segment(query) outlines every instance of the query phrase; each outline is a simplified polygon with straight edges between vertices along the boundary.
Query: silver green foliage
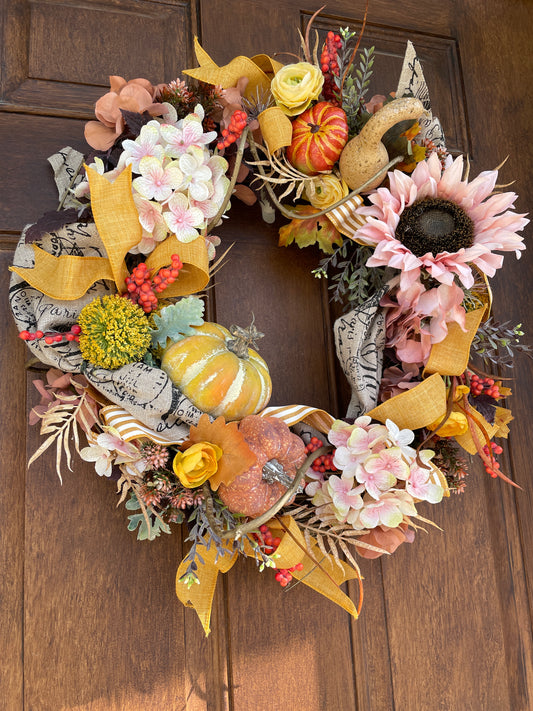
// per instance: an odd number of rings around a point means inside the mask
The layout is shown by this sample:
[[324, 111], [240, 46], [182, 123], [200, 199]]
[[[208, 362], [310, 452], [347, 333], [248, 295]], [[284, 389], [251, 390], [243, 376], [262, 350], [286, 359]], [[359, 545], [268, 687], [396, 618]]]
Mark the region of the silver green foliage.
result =
[[168, 341], [175, 342], [194, 334], [193, 326], [201, 326], [204, 322], [203, 318], [204, 308], [204, 303], [200, 298], [193, 296], [189, 296], [178, 301], [178, 302], [162, 308], [160, 314], [155, 314], [153, 318], [156, 328], [152, 330], [152, 346], [155, 348], [159, 346], [165, 348]]

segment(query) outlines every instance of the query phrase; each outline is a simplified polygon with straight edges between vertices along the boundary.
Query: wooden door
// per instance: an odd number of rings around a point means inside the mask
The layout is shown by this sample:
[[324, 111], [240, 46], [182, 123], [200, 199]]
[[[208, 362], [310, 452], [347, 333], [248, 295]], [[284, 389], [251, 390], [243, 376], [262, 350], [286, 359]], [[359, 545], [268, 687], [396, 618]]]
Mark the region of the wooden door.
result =
[[[25, 373], [25, 347], [16, 334], [5, 296], [2, 301], [2, 379], [0, 571], [2, 580], [0, 706], [7, 711], [87, 711], [304, 709], [308, 711], [433, 711], [525, 711], [533, 707], [531, 615], [533, 580], [533, 484], [531, 475], [531, 361], [517, 361], [512, 406], [515, 417], [504, 466], [525, 489], [518, 492], [474, 469], [466, 493], [426, 512], [443, 530], [423, 533], [389, 559], [363, 563], [366, 601], [359, 622], [301, 585], [285, 595], [269, 574], [259, 575], [251, 561], [242, 561], [220, 581], [215, 596], [211, 637], [206, 640], [194, 612], [181, 607], [174, 597], [174, 575], [183, 551], [179, 533], [140, 544], [127, 530], [124, 508], [117, 509], [113, 484], [95, 476], [93, 466], [78, 461], [59, 486], [51, 453], [26, 470], [26, 460], [39, 444], [38, 432], [26, 429], [27, 412], [35, 401], [31, 372]], [[2, 45], [0, 113], [0, 238], [4, 294], [8, 284], [6, 273], [21, 227], [55, 206], [55, 193], [46, 158], [64, 144], [84, 150], [83, 123], [92, 117], [92, 104], [105, 90], [109, 73], [168, 82], [193, 63], [192, 36], [198, 34], [204, 46], [220, 64], [239, 54], [298, 52], [297, 27], [302, 28], [320, 3], [288, 0], [86, 0], [2, 0]], [[500, 3], [496, 0], [430, 0], [426, 2], [371, 0], [364, 45], [376, 45], [375, 88], [394, 90], [407, 38], [413, 40], [424, 65], [435, 112], [442, 120], [450, 148], [469, 153], [474, 173], [494, 167], [510, 154], [502, 181], [517, 180], [518, 211], [527, 212], [533, 163], [530, 139], [533, 63], [529, 42], [533, 13], [531, 2]], [[236, 244], [210, 298], [210, 316], [224, 323], [245, 322], [252, 310], [266, 337], [261, 352], [273, 370], [274, 404], [307, 403], [341, 416], [346, 403], [345, 386], [335, 364], [326, 286], [309, 275], [319, 256], [314, 250], [278, 249], [275, 228], [262, 222], [257, 209], [234, 205], [221, 237]], [[533, 317], [528, 307], [533, 258], [531, 250], [518, 263], [511, 257], [494, 284], [496, 317], [521, 323], [533, 341]], [[363, 0], [332, 0], [315, 25], [321, 32], [348, 25], [358, 28], [364, 9]]]

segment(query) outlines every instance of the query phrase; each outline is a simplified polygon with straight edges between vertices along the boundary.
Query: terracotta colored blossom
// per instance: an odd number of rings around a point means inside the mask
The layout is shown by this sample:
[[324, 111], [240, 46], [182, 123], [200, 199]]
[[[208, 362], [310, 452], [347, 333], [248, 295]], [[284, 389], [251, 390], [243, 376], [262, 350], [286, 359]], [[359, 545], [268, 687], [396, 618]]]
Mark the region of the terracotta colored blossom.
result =
[[[517, 234], [529, 221], [512, 210], [517, 196], [511, 192], [492, 194], [496, 184], [497, 171], [485, 171], [472, 181], [462, 180], [463, 160], [461, 155], [443, 170], [437, 154], [432, 154], [427, 161], [420, 162], [410, 176], [396, 170], [389, 174], [390, 188], [381, 187], [368, 196], [373, 205], [359, 208], [358, 213], [367, 217], [367, 223], [357, 231], [355, 239], [375, 248], [366, 265], [373, 267], [389, 266], [400, 270], [400, 290], [405, 291], [426, 273], [439, 282], [451, 286], [456, 277], [466, 289], [474, 285], [473, 265], [482, 272], [492, 277], [503, 262], [503, 256], [495, 253], [499, 251], [514, 251], [518, 258], [525, 247], [522, 237]], [[417, 238], [408, 237], [415, 232]], [[450, 244], [455, 245], [450, 249], [445, 248]]]
[[121, 109], [134, 112], [142, 113], [146, 111], [153, 116], [159, 116], [164, 114], [166, 110], [161, 104], [154, 101], [158, 87], [154, 87], [147, 79], [139, 78], [128, 81], [119, 76], [110, 76], [110, 91], [96, 101], [95, 109], [96, 121], [89, 121], [85, 126], [85, 139], [90, 146], [98, 150], [105, 151], [111, 147], [124, 130], [124, 122]]
[[381, 549], [381, 551], [371, 550], [362, 546], [358, 546], [357, 550], [359, 555], [364, 558], [373, 559], [380, 557], [384, 553], [392, 554], [399, 546], [405, 542], [413, 543], [415, 533], [406, 523], [402, 523], [397, 528], [388, 528], [385, 526], [378, 526], [366, 534], [358, 538], [358, 542], [367, 544]]
[[419, 384], [420, 368], [414, 364], [407, 363], [403, 362], [401, 368], [394, 366], [384, 369], [380, 386], [380, 401], [383, 402]]

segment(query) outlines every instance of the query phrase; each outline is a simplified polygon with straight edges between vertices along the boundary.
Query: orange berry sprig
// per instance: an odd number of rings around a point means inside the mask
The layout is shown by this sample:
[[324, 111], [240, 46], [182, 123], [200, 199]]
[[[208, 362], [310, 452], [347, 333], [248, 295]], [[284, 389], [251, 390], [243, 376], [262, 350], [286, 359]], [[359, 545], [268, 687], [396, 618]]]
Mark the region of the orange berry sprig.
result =
[[491, 452], [489, 452], [489, 446], [484, 444], [483, 451], [486, 456], [490, 458], [490, 465], [483, 460], [484, 465], [485, 469], [489, 475], [493, 478], [498, 478], [498, 471], [500, 468], [500, 464], [495, 459], [494, 455], [499, 455], [503, 453], [503, 448], [499, 445], [494, 442], [491, 442]]
[[[313, 470], [324, 474], [326, 471], [333, 472], [338, 471], [333, 462], [334, 452], [333, 452], [316, 458], [311, 466]], [[324, 446], [324, 443], [318, 437], [312, 437], [310, 441], [306, 446], [305, 450], [309, 454]]]
[[499, 384], [494, 381], [494, 379], [485, 377], [481, 378], [476, 374], [470, 375], [470, 389], [473, 396], [477, 397], [483, 394], [495, 399], [499, 399], [501, 397], [499, 389]]
[[19, 338], [26, 341], [33, 341], [43, 339], [47, 345], [51, 345], [54, 343], [59, 343], [65, 340], [70, 342], [74, 341], [79, 343], [79, 337], [81, 332], [81, 328], [78, 324], [74, 324], [68, 332], [64, 332], [50, 331], [44, 332], [40, 330], [33, 332], [26, 330], [19, 332]]
[[[281, 542], [279, 537], [274, 538], [271, 531], [267, 525], [263, 524], [259, 529], [259, 533], [254, 535], [259, 544], [264, 546], [264, 550], [267, 555], [271, 555], [277, 549]], [[282, 587], [286, 587], [293, 579], [292, 573], [297, 570], [300, 571], [304, 568], [302, 563], [299, 563], [289, 569], [280, 568], [276, 570], [275, 579]]]
[[157, 308], [158, 302], [157, 294], [161, 293], [178, 278], [179, 272], [184, 267], [178, 254], [171, 255], [171, 267], [162, 268], [153, 278], [146, 264], [142, 262], [133, 269], [131, 275], [126, 277], [125, 281], [127, 289], [126, 297], [136, 304], [140, 304], [139, 305], [147, 315]]
[[233, 143], [235, 143], [241, 135], [247, 124], [248, 118], [247, 113], [242, 110], [235, 110], [231, 116], [228, 127], [229, 128], [221, 130], [222, 138], [217, 144], [218, 151], [228, 147]]
[[333, 76], [339, 77], [339, 67], [337, 55], [342, 46], [342, 41], [339, 35], [329, 31], [325, 41], [320, 60], [321, 70], [324, 76], [324, 83], [322, 91], [324, 99], [339, 106], [339, 92], [334, 80]]

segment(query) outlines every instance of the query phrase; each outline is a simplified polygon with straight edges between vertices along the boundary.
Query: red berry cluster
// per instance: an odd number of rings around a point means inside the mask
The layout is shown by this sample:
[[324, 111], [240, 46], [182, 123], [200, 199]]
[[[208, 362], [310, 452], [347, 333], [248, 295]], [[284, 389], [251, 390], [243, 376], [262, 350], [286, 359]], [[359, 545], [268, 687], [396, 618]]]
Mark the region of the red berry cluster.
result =
[[183, 265], [178, 254], [171, 255], [171, 267], [161, 269], [156, 276], [152, 277], [146, 264], [142, 262], [133, 269], [131, 275], [125, 279], [127, 290], [126, 296], [134, 303], [138, 303], [146, 314], [150, 313], [157, 308], [158, 300], [156, 293], [160, 293], [176, 280]]
[[[270, 555], [277, 549], [280, 544], [281, 540], [279, 537], [274, 538], [271, 531], [268, 526], [264, 524], [260, 528], [258, 534], [254, 534], [255, 538], [264, 548], [265, 553]], [[282, 587], [286, 587], [293, 578], [292, 574], [295, 570], [299, 571], [303, 569], [303, 563], [299, 563], [289, 569], [281, 568], [276, 570], [275, 578]]]
[[475, 374], [470, 376], [470, 389], [473, 396], [476, 397], [483, 394], [495, 399], [497, 399], [501, 397], [498, 384], [491, 378], [482, 378]]
[[326, 38], [320, 60], [321, 68], [324, 78], [324, 83], [322, 93], [326, 100], [336, 104], [339, 104], [339, 93], [334, 80], [333, 76], [339, 76], [339, 67], [337, 57], [338, 50], [342, 47], [342, 41], [339, 35], [329, 31]]
[[[492, 455], [490, 458], [492, 461], [491, 466], [484, 461], [484, 465], [487, 472], [492, 478], [496, 478], [498, 475], [498, 471], [500, 468], [500, 463], [494, 460], [494, 455], [499, 455], [503, 452], [503, 448], [495, 443], [491, 442]], [[484, 454], [489, 458], [489, 450], [488, 445], [484, 445], [483, 450]]]
[[54, 343], [59, 343], [65, 340], [70, 342], [72, 341], [79, 342], [79, 337], [81, 332], [81, 328], [78, 324], [74, 324], [69, 331], [63, 333], [50, 331], [45, 333], [39, 330], [30, 333], [28, 330], [24, 330], [19, 333], [19, 337], [23, 340], [28, 341], [33, 341], [44, 338], [45, 344], [50, 345]]
[[231, 117], [228, 128], [222, 130], [222, 140], [217, 143], [217, 148], [221, 150], [226, 147], [228, 147], [239, 138], [247, 124], [248, 117], [245, 111], [241, 110], [235, 110]]
[[[310, 467], [315, 471], [323, 473], [327, 471], [337, 471], [337, 469], [333, 463], [334, 452], [317, 457]], [[309, 454], [324, 446], [324, 443], [318, 437], [312, 437], [310, 441], [306, 446], [305, 450]]]

